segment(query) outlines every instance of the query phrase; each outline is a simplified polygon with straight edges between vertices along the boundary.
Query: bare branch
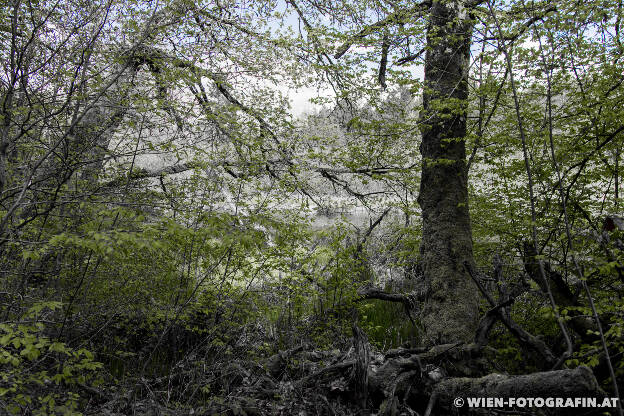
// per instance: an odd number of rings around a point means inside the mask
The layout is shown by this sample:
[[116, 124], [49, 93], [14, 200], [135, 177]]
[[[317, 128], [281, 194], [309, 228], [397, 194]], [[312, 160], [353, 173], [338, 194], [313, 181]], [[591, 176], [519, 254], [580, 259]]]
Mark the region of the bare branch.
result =
[[388, 33], [386, 32], [383, 37], [381, 55], [380, 65], [378, 75], [378, 80], [383, 90], [387, 89], [386, 78], [386, 74], [388, 57], [389, 47], [390, 45], [388, 37]]
[[[485, 289], [479, 280], [475, 275], [469, 263], [465, 261], [464, 265], [470, 276], [481, 292], [486, 298], [490, 304], [498, 314], [498, 317], [508, 329], [518, 340], [525, 347], [538, 353], [545, 361], [547, 365], [552, 366], [559, 362], [557, 359], [543, 341], [524, 330], [503, 311], [505, 305], [498, 307], [489, 293]], [[483, 329], [480, 329], [477, 335], [482, 336]]]
[[397, 65], [403, 65], [407, 63], [411, 62], [419, 58], [425, 52], [426, 48], [422, 48], [422, 49], [417, 52], [417, 53], [406, 56], [399, 59], [396, 62]]
[[176, 174], [195, 169], [201, 166], [198, 162], [187, 162], [185, 163], [177, 164], [155, 169], [147, 169], [137, 168], [127, 177], [119, 177], [104, 184], [103, 187], [109, 188], [118, 186], [126, 181], [131, 180], [129, 181], [151, 178], [155, 178], [162, 177], [166, 175]]

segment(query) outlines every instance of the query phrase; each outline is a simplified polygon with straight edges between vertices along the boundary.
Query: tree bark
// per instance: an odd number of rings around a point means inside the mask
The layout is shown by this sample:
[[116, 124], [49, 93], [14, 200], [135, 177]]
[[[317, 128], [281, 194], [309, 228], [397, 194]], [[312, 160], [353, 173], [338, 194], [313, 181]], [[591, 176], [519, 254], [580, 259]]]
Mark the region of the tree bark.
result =
[[468, 85], [467, 81], [472, 25], [463, 3], [459, 1], [446, 2], [434, 1], [431, 6], [429, 25], [427, 31], [427, 52], [425, 62], [425, 87], [423, 103], [424, 109], [421, 119], [422, 138], [421, 151], [423, 162], [420, 190], [418, 201], [422, 209], [423, 225], [423, 237], [421, 249], [423, 267], [429, 295], [423, 313], [423, 324], [425, 328], [425, 342], [430, 344], [469, 341], [473, 338], [478, 323], [478, 291], [464, 267], [464, 261], [474, 266], [471, 229], [468, 205], [467, 170], [465, 145], [466, 125], [466, 102], [468, 95]]

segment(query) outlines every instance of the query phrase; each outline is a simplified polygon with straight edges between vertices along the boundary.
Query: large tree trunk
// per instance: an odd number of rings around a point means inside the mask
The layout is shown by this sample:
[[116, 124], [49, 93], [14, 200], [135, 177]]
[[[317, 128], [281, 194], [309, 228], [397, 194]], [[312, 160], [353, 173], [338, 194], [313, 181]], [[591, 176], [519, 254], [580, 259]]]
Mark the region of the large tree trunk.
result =
[[464, 267], [465, 262], [473, 266], [472, 239], [468, 205], [467, 170], [465, 153], [467, 81], [472, 24], [461, 1], [447, 2], [434, 1], [431, 7], [427, 39], [427, 51], [425, 63], [425, 76], [424, 109], [421, 119], [422, 139], [421, 152], [423, 163], [420, 191], [418, 201], [422, 209], [423, 225], [422, 258], [424, 273], [429, 292], [423, 316], [423, 324], [425, 328], [425, 341], [429, 343], [441, 343], [470, 340], [474, 337], [478, 316], [478, 291]]

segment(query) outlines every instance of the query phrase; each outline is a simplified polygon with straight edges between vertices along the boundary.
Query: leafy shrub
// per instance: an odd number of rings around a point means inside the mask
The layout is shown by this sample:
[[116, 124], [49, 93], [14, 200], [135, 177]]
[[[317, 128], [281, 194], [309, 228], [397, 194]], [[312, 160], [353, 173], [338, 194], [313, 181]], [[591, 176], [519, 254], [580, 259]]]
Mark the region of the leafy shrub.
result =
[[52, 415], [58, 414], [67, 415], [81, 414], [77, 411], [81, 395], [75, 391], [78, 387], [98, 384], [98, 370], [103, 365], [95, 360], [93, 354], [85, 349], [75, 349], [68, 347], [65, 343], [56, 341], [46, 335], [46, 325], [37, 318], [44, 309], [55, 310], [63, 305], [59, 302], [42, 302], [34, 305], [24, 314], [22, 321], [16, 322], [5, 322], [0, 324], [0, 405], [5, 413], [14, 414]]

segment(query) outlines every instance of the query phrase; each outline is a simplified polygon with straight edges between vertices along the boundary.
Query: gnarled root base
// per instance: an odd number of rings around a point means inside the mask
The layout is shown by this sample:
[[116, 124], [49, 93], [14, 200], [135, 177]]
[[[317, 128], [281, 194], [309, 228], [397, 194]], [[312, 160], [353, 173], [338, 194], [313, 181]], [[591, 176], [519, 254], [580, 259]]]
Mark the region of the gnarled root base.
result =
[[[368, 400], [364, 406], [357, 387], [358, 380], [362, 382], [362, 377], [356, 377], [357, 349], [353, 350], [339, 361], [319, 369], [294, 382], [295, 388], [305, 395], [307, 389], [314, 388], [316, 393], [322, 393], [331, 398], [338, 394], [354, 412], [349, 414], [369, 414], [388, 415], [415, 414], [429, 416], [435, 415], [492, 414], [578, 415], [603, 414], [611, 409], [577, 408], [563, 407], [558, 408], [521, 406], [501, 408], [469, 408], [467, 398], [574, 398], [596, 398], [599, 404], [607, 395], [600, 387], [591, 370], [583, 366], [573, 369], [546, 371], [514, 376], [492, 373], [490, 349], [474, 344], [455, 343], [436, 346], [428, 350], [392, 350], [385, 356], [372, 354], [369, 361], [368, 374]], [[456, 398], [463, 399], [463, 406], [456, 406]], [[342, 380], [341, 388], [336, 390], [337, 380]]]
[[[583, 366], [573, 369], [547, 371], [515, 376], [491, 373], [488, 357], [491, 350], [472, 344], [466, 345], [457, 343], [436, 346], [427, 351], [411, 354], [409, 350], [391, 352], [390, 356], [371, 360], [368, 378], [369, 410], [381, 415], [417, 414], [424, 415], [473, 414], [509, 414], [517, 411], [521, 414], [580, 414], [604, 414], [605, 409], [582, 408], [575, 409], [567, 407], [557, 408], [521, 406], [502, 408], [469, 408], [466, 398], [581, 398], [586, 397], [596, 398], [599, 404], [607, 395], [600, 387], [591, 370]], [[347, 378], [356, 360], [344, 361], [345, 366], [333, 365], [330, 371]], [[461, 398], [464, 404], [458, 408], [455, 404], [455, 398]], [[331, 372], [319, 371], [318, 376], [327, 376]]]

